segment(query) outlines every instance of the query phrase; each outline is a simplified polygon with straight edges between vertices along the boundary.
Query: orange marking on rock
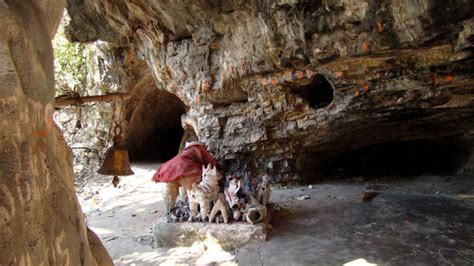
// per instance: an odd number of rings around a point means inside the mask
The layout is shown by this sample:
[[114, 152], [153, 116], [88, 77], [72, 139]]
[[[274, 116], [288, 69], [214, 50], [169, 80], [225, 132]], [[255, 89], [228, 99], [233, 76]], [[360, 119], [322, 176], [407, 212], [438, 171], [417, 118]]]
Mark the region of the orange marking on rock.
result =
[[276, 78], [272, 78], [270, 82], [270, 84], [274, 86], [277, 85], [278, 81]]
[[454, 77], [454, 75], [450, 74], [446, 74], [448, 75], [445, 75], [444, 79], [446, 82], [450, 82], [453, 81]]
[[362, 46], [362, 50], [365, 52], [369, 52], [370, 48], [369, 47], [369, 43], [366, 41], [365, 41]]
[[369, 87], [368, 84], [365, 84], [363, 87], [364, 92], [368, 93], [367, 92], [369, 91]]
[[305, 76], [304, 72], [299, 70], [296, 72], [296, 74], [297, 78], [301, 79], [302, 78]]
[[365, 84], [363, 88], [365, 92], [368, 92], [369, 90], [369, 85]]
[[356, 97], [360, 95], [360, 92], [358, 91], [356, 91], [354, 95], [356, 96]]
[[378, 32], [383, 32], [384, 29], [383, 26], [382, 22], [380, 18], [381, 17], [377, 18], [377, 26]]
[[204, 92], [208, 91], [211, 87], [211, 82], [208, 80], [204, 80], [202, 84], [202, 88]]
[[336, 78], [340, 78], [343, 77], [343, 73], [344, 72], [339, 71], [335, 72], [335, 74]]
[[39, 137], [44, 138], [48, 136], [49, 134], [48, 130], [44, 129], [41, 129], [41, 130], [36, 131], [32, 133], [32, 136], [35, 137]]

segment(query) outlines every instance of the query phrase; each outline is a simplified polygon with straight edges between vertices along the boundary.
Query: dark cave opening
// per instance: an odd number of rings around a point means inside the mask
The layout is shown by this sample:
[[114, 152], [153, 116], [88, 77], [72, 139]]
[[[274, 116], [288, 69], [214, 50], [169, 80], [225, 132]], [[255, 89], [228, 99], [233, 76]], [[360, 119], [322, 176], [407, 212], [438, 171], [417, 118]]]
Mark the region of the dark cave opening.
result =
[[297, 95], [307, 101], [310, 106], [315, 109], [323, 108], [328, 106], [333, 100], [334, 91], [331, 85], [323, 75], [317, 74], [313, 79], [310, 84], [302, 86], [297, 87], [293, 87], [291, 90], [292, 93]]
[[462, 145], [453, 138], [447, 138], [443, 139], [402, 141], [395, 141], [371, 145], [358, 149], [328, 156], [321, 159], [319, 164], [318, 169], [322, 176], [331, 177], [355, 177], [359, 176], [368, 177], [382, 177], [386, 176], [405, 177], [412, 177], [426, 174], [439, 175], [449, 175], [454, 174], [462, 167], [469, 157], [470, 153], [469, 147]]
[[170, 159], [176, 155], [179, 150], [179, 146], [183, 133], [183, 129], [180, 127], [173, 127], [164, 129], [158, 128], [154, 128], [154, 130], [150, 133], [150, 137], [143, 141], [141, 147], [133, 148], [129, 150], [130, 160], [133, 161], [165, 161]]
[[160, 90], [154, 89], [142, 94], [138, 97], [132, 97], [129, 104], [128, 122], [126, 142], [129, 153], [130, 161], [135, 162], [139, 161], [158, 162], [168, 160], [175, 156], [179, 151], [180, 143], [184, 133], [181, 123], [181, 117], [186, 111], [186, 106], [178, 97], [173, 94], [163, 90]]

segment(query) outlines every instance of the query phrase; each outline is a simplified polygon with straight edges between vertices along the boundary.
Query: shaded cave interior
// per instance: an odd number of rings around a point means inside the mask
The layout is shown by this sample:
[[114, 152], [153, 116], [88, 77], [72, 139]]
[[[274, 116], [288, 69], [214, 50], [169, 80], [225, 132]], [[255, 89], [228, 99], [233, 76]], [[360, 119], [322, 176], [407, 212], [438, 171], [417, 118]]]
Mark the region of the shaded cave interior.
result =
[[[460, 140], [459, 136], [454, 136], [450, 137], [402, 141], [400, 140], [375, 144], [339, 153], [335, 153], [322, 157], [312, 154], [306, 157], [303, 164], [304, 172], [309, 173], [319, 173], [316, 179], [321, 179], [339, 177], [356, 177], [361, 176], [370, 178], [383, 177], [415, 177], [421, 175], [450, 175], [457, 174], [468, 161], [471, 153], [470, 147]], [[309, 181], [316, 178], [308, 175], [303, 178]]]
[[185, 104], [175, 95], [166, 91], [154, 88], [136, 97], [132, 97], [127, 106], [128, 111], [127, 116], [128, 125], [127, 130], [126, 143], [131, 162], [150, 162], [165, 161], [170, 159], [178, 153], [180, 145], [184, 132], [181, 123], [181, 116], [186, 112], [187, 108]]
[[[305, 151], [298, 163], [303, 180], [310, 181], [327, 178], [364, 176], [369, 177], [413, 177], [426, 174], [441, 175], [449, 175], [456, 174], [469, 160], [471, 153], [471, 146], [458, 135], [440, 138], [409, 140], [399, 140], [379, 143], [339, 152], [316, 153], [309, 151]], [[186, 113], [188, 107], [175, 95], [166, 91], [154, 88], [133, 98], [128, 103], [128, 112], [127, 116], [128, 124], [126, 142], [131, 162], [162, 162], [170, 159], [176, 155], [183, 146], [183, 139], [190, 141], [196, 140], [196, 134], [191, 126], [185, 125], [184, 130], [181, 121], [181, 116]], [[298, 95], [308, 101], [314, 108], [323, 108], [331, 103], [333, 95], [333, 91], [328, 81], [321, 75], [317, 75], [310, 84], [298, 88]], [[273, 167], [277, 170], [282, 167]]]
[[328, 106], [332, 103], [334, 95], [334, 90], [332, 86], [326, 78], [321, 74], [316, 74], [309, 84], [301, 86], [295, 86], [290, 89], [291, 93], [294, 94], [303, 99], [308, 103], [311, 108], [317, 109], [324, 108]]

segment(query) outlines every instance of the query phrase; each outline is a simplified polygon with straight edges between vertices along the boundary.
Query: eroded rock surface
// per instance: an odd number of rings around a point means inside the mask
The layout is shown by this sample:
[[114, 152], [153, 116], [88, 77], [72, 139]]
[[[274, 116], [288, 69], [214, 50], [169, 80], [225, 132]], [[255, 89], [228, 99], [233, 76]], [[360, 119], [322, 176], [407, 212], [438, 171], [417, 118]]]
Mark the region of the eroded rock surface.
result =
[[69, 30], [72, 40], [84, 42], [103, 40], [123, 47], [117, 58], [127, 66], [126, 51], [146, 63], [158, 89], [152, 88], [158, 94], [162, 89], [174, 94], [189, 108], [182, 122], [191, 126], [228, 170], [249, 176], [266, 171], [277, 181], [301, 180], [307, 173], [318, 173], [320, 158], [380, 143], [449, 137], [453, 141], [466, 147], [472, 146], [472, 132], [474, 128], [473, 46], [474, 8], [472, 1], [460, 0], [446, 2], [430, 0], [410, 1], [253, 1], [182, 1], [160, 2], [137, 0], [124, 2], [89, 0], [68, 0], [67, 8], [72, 20]]
[[[59, 24], [64, 6], [64, 1], [0, 1], [0, 23], [2, 27], [0, 35], [0, 189], [0, 265], [7, 265], [103, 265], [106, 261], [97, 261], [92, 254], [87, 235], [85, 221], [74, 190], [72, 163], [72, 155], [52, 117], [54, 109], [54, 73], [51, 40]], [[102, 249], [102, 257], [111, 261], [106, 252]], [[97, 240], [96, 247], [101, 247], [101, 243]]]

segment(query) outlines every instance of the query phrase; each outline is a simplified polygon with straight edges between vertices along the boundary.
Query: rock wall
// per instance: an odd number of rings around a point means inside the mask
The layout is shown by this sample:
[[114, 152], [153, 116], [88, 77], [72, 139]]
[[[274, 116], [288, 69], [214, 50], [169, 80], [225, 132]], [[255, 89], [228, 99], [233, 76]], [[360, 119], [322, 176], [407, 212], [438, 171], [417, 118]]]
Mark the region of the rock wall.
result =
[[[54, 109], [54, 73], [51, 40], [59, 24], [64, 7], [64, 1], [0, 1], [0, 21], [2, 28], [0, 37], [0, 157], [0, 265], [88, 265], [103, 264], [94, 259], [89, 244], [84, 218], [76, 196], [73, 184], [72, 154], [54, 123], [52, 117]], [[97, 249], [107, 256], [100, 243], [95, 242]]]
[[178, 1], [162, 2], [135, 0], [125, 2], [89, 0], [67, 0], [67, 8], [72, 20], [69, 30], [73, 40], [84, 42], [103, 40], [130, 50], [149, 67], [158, 89], [173, 93], [189, 108], [182, 122], [193, 127], [201, 140], [205, 141], [227, 170], [250, 176], [263, 172], [270, 173], [276, 181], [301, 180], [307, 173], [316, 174], [320, 158], [378, 143], [438, 138], [451, 136], [468, 145], [474, 126], [473, 50], [474, 2], [467, 0], [444, 1], [426, 0], [402, 1], [362, 1], [340, 0], [307, 1], [293, 0], [241, 1]]

